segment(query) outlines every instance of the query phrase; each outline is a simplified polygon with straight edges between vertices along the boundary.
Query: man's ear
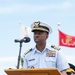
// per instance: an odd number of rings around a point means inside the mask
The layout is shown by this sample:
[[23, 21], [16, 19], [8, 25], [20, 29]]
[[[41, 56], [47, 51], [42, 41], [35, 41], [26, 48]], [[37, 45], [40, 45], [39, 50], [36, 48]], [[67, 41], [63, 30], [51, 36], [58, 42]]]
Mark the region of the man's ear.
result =
[[46, 38], [50, 37], [49, 36], [49, 34], [47, 34]]

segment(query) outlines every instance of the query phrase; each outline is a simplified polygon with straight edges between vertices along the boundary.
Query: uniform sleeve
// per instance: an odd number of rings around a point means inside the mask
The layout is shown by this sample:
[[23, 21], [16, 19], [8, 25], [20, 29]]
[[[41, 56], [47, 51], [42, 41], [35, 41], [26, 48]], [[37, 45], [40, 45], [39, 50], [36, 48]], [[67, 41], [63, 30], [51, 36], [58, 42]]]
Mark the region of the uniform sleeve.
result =
[[57, 68], [61, 71], [68, 69], [69, 67], [68, 63], [64, 55], [59, 51], [58, 50], [57, 56], [57, 60], [56, 64]]

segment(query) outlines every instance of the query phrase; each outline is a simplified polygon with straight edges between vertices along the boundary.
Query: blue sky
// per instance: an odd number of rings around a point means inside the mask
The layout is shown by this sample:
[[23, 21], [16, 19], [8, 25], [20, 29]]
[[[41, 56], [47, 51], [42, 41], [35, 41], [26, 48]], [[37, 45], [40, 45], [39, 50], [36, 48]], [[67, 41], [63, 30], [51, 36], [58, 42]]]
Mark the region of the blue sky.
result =
[[[53, 30], [53, 33], [51, 34], [50, 35], [47, 41], [47, 42], [51, 44], [58, 45], [58, 29], [59, 29], [65, 33], [71, 35], [75, 36], [75, 24], [74, 26], [75, 22], [75, 0], [0, 0], [0, 74], [2, 75], [6, 75], [4, 71], [4, 69], [13, 68], [17, 65], [17, 60], [19, 52], [19, 43], [15, 43], [14, 40], [20, 38], [20, 23], [19, 23], [21, 20], [21, 24], [27, 27], [28, 25], [28, 27], [35, 21], [40, 21], [45, 22], [51, 26]], [[73, 63], [75, 66], [75, 48], [61, 47], [61, 50], [64, 54], [68, 62]], [[31, 32], [29, 36], [31, 39], [32, 40], [28, 43], [23, 43], [22, 47], [22, 51], [21, 54], [22, 56], [24, 52], [35, 45], [34, 41], [33, 40], [33, 35]], [[60, 21], [60, 26], [58, 26], [58, 24]]]

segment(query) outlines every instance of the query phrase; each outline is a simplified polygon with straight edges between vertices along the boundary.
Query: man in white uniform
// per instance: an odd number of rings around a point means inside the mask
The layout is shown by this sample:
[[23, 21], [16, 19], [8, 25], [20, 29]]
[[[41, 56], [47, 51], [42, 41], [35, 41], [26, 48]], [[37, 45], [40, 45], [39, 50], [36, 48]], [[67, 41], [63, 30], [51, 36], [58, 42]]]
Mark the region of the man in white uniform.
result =
[[31, 25], [32, 31], [34, 34], [34, 40], [36, 44], [35, 47], [31, 48], [29, 52], [25, 54], [23, 68], [33, 68], [31, 67], [38, 68], [58, 68], [58, 69], [61, 73], [62, 75], [66, 75], [66, 69], [70, 68], [69, 67], [69, 66], [65, 58], [61, 53], [61, 52], [54, 49], [47, 45], [46, 41], [49, 36], [49, 35], [52, 31], [52, 29], [48, 24], [38, 21], [39, 22], [35, 22]]

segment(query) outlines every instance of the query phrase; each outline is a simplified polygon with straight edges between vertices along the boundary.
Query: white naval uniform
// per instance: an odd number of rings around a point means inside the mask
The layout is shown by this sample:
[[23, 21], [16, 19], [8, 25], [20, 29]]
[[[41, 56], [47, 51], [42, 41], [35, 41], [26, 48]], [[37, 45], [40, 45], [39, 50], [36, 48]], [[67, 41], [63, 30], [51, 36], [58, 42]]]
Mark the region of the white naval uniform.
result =
[[23, 68], [32, 68], [30, 67], [39, 68], [58, 68], [60, 71], [68, 69], [69, 67], [68, 63], [65, 58], [62, 54], [61, 51], [54, 50], [54, 49], [48, 46], [46, 46], [44, 50], [41, 52], [40, 51], [35, 48], [37, 47], [32, 48], [32, 49], [29, 53], [24, 56], [24, 61]]

